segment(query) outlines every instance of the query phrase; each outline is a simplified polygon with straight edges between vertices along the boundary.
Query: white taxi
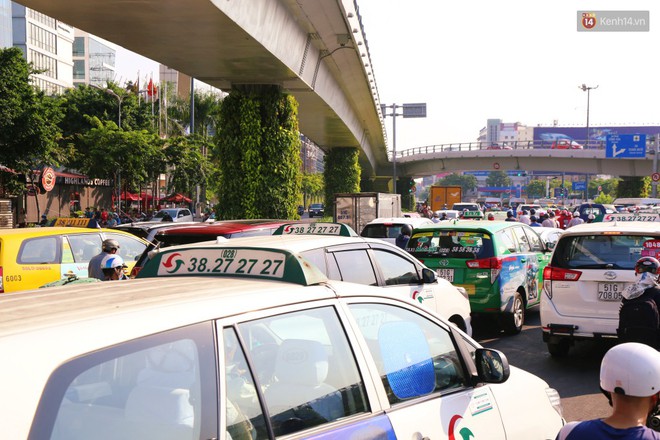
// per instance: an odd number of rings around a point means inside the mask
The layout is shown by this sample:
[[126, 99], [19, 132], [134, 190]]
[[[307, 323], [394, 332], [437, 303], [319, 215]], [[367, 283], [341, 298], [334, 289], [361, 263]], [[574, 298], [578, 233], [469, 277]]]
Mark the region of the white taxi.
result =
[[436, 272], [428, 268], [408, 253], [394, 245], [375, 238], [358, 237], [349, 226], [338, 223], [293, 223], [280, 226], [271, 236], [242, 237], [219, 243], [224, 246], [241, 246], [253, 248], [276, 248], [298, 253], [314, 264], [330, 279], [380, 287], [403, 296], [408, 296], [441, 315], [470, 335], [472, 334], [470, 301], [465, 290], [454, 286], [448, 281], [437, 276]]
[[605, 214], [612, 220], [574, 226], [564, 231], [557, 242], [550, 260], [543, 273], [543, 290], [540, 303], [540, 315], [544, 341], [552, 356], [565, 356], [576, 341], [608, 338], [617, 339], [618, 314], [621, 302], [621, 293], [625, 287], [635, 281], [634, 265], [641, 256], [659, 256], [660, 246], [660, 222], [621, 221], [621, 217], [614, 214]]
[[169, 439], [271, 439], [402, 438], [548, 439], [554, 437], [563, 423], [559, 395], [539, 378], [509, 365], [503, 353], [483, 348], [457, 328], [415, 302], [376, 288], [329, 280], [301, 256], [283, 250], [191, 245], [187, 248], [170, 248], [155, 256], [133, 280], [64, 287], [6, 295], [0, 298], [0, 351], [8, 354], [0, 365], [2, 436], [9, 439]]

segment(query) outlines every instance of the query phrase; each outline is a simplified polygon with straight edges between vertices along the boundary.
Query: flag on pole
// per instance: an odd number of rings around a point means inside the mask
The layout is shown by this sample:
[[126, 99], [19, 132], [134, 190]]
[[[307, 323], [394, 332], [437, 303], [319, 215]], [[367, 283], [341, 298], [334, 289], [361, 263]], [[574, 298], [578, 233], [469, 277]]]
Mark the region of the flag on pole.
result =
[[148, 84], [147, 89], [148, 96], [150, 96], [153, 100], [154, 96], [157, 96], [158, 91], [158, 87], [155, 85], [154, 84], [152, 79], [150, 79]]

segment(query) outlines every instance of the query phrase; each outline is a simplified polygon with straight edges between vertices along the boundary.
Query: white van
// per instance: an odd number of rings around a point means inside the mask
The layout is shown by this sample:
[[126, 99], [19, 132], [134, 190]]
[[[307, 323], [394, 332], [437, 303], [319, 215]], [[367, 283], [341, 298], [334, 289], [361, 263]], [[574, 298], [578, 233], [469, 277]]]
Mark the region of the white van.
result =
[[151, 260], [140, 273], [141, 279], [62, 287], [0, 296], [0, 352], [13, 354], [0, 362], [0, 409], [3, 439], [152, 439], [184, 440], [203, 439], [344, 438], [456, 438], [459, 431], [475, 438], [526, 440], [553, 438], [563, 424], [559, 395], [540, 378], [509, 365], [503, 353], [485, 348], [416, 302], [371, 287], [327, 280], [316, 268], [295, 254], [270, 249], [190, 248], [168, 249]]

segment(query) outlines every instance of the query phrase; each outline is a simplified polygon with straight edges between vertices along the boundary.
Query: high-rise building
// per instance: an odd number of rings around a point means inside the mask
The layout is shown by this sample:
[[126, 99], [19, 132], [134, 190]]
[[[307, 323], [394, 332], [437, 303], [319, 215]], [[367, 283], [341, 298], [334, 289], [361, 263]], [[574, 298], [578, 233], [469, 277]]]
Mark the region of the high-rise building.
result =
[[12, 28], [13, 46], [20, 48], [23, 52], [27, 62], [41, 72], [33, 74], [31, 78], [34, 85], [49, 95], [63, 93], [65, 89], [72, 87], [73, 68], [72, 49], [74, 38], [74, 28], [53, 18], [12, 1]]
[[75, 28], [75, 38], [73, 44], [73, 84], [77, 86], [80, 84], [90, 84], [106, 88], [108, 81], [115, 81], [116, 72], [115, 68], [116, 50], [112, 48], [93, 35], [87, 33]]
[[0, 0], [0, 48], [5, 48], [12, 47], [12, 15], [11, 0]]

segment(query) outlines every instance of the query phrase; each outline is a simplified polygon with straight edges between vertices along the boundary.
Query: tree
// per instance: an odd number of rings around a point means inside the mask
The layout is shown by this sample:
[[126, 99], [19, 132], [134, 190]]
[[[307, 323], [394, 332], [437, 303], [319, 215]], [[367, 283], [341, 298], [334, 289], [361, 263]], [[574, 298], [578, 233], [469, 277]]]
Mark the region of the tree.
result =
[[651, 181], [650, 177], [645, 177], [623, 176], [618, 185], [617, 193], [618, 197], [647, 197], [651, 189]]
[[507, 187], [511, 186], [511, 179], [506, 172], [502, 171], [491, 171], [486, 180], [487, 186], [494, 187]]
[[469, 174], [461, 175], [454, 173], [448, 175], [437, 181], [432, 185], [437, 186], [461, 186], [463, 194], [475, 189], [477, 186], [477, 180], [475, 176]]
[[66, 151], [57, 144], [61, 136], [61, 132], [57, 124], [62, 118], [62, 113], [57, 100], [44, 96], [43, 92], [38, 91], [30, 84], [29, 75], [37, 72], [26, 63], [20, 49], [16, 48], [0, 49], [0, 130], [0, 163], [20, 174], [6, 176], [5, 179], [9, 187], [11, 181], [44, 165], [58, 165], [64, 159]]
[[302, 176], [302, 191], [305, 198], [303, 202], [306, 206], [307, 202], [306, 197], [311, 197], [315, 198], [322, 197], [324, 193], [324, 185], [323, 174], [319, 173], [304, 173]]
[[169, 167], [169, 178], [167, 188], [168, 193], [176, 192], [190, 196], [195, 192], [197, 185], [202, 186], [206, 183], [209, 170], [209, 166], [207, 158], [202, 155], [202, 150], [201, 145], [206, 143], [201, 136], [190, 136], [190, 137], [179, 136], [168, 139], [168, 144], [164, 151], [167, 163]]
[[[588, 188], [588, 192], [590, 196], [596, 197], [602, 193], [611, 195], [615, 198], [617, 193], [619, 183], [622, 179], [618, 178], [605, 179], [599, 178], [594, 178], [589, 181]], [[599, 192], [599, 186], [601, 189]]]
[[546, 180], [534, 179], [527, 184], [526, 189], [527, 196], [530, 198], [540, 198], [545, 197], [546, 193]]
[[142, 130], [129, 131], [119, 130], [114, 122], [102, 122], [97, 118], [87, 117], [93, 128], [80, 136], [80, 143], [88, 153], [80, 162], [79, 170], [91, 177], [106, 178], [113, 175], [117, 179], [121, 179], [123, 189], [134, 190], [150, 182], [159, 167], [165, 169], [162, 141], [157, 134]]
[[334, 148], [327, 153], [324, 158], [325, 166], [324, 174], [325, 186], [325, 212], [330, 213], [334, 212], [334, 195], [338, 193], [352, 193], [359, 192], [360, 188], [360, 177], [361, 171], [359, 163], [359, 152], [357, 148]]

